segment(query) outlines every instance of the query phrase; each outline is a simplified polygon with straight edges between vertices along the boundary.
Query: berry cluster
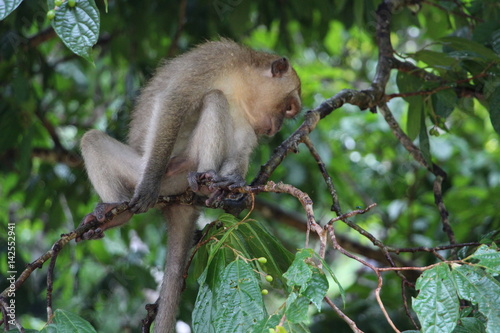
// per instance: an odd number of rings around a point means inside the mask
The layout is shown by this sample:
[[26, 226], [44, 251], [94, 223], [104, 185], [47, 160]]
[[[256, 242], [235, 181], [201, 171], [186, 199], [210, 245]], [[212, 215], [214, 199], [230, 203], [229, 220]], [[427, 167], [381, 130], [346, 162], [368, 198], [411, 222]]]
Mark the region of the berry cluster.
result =
[[[49, 10], [46, 15], [49, 20], [53, 20], [55, 18], [56, 12], [57, 9], [62, 6], [65, 1], [65, 0], [55, 0], [54, 3], [55, 6], [54, 9]], [[70, 8], [74, 8], [76, 5], [77, 0], [67, 0], [67, 4]]]

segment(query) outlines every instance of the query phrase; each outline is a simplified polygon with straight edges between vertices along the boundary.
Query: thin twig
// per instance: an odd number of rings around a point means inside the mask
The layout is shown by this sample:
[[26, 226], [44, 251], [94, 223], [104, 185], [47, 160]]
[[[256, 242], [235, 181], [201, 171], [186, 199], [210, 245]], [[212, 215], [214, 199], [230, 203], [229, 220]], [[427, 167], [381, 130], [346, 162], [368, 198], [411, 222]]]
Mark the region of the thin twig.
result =
[[378, 303], [387, 321], [392, 328], [395, 332], [400, 333], [400, 332], [394, 324], [387, 312], [383, 303], [380, 297], [380, 293], [382, 288], [383, 282], [381, 275], [379, 271], [376, 267], [364, 260], [348, 252], [341, 247], [338, 243], [336, 239], [335, 233], [332, 225], [327, 225], [327, 229], [330, 235], [334, 248], [346, 256], [359, 262], [365, 266], [373, 270], [377, 277], [378, 282], [377, 287], [375, 291], [375, 295]]
[[363, 331], [358, 328], [355, 322], [346, 315], [335, 305], [331, 299], [326, 296], [325, 295], [325, 300], [341, 319], [345, 321], [352, 331], [356, 333], [363, 333]]
[[311, 140], [309, 136], [305, 135], [302, 139], [302, 141], [308, 148], [311, 154], [316, 161], [320, 170], [321, 174], [322, 174], [333, 201], [331, 209], [339, 216], [343, 214], [342, 213], [337, 192], [334, 185], [331, 177], [328, 172], [325, 164], [322, 160], [319, 154]]

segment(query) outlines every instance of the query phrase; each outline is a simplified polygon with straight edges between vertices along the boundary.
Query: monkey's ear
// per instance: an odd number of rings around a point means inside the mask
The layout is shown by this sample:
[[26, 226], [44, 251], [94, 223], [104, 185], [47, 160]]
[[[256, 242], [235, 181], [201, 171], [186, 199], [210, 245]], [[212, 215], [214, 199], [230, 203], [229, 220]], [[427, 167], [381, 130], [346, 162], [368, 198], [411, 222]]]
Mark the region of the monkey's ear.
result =
[[284, 73], [286, 73], [287, 72], [289, 67], [289, 63], [287, 59], [284, 57], [274, 61], [271, 65], [271, 69], [272, 77], [282, 77]]

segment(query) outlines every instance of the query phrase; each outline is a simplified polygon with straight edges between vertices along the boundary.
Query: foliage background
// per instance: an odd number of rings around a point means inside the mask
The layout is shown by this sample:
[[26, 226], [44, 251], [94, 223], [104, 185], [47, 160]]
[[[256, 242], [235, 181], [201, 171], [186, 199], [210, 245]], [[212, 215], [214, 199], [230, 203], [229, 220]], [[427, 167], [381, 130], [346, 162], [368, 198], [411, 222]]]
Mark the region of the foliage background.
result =
[[[72, 54], [56, 36], [46, 18], [47, 5], [39, 1], [26, 1], [0, 24], [0, 226], [15, 221], [18, 271], [49, 248], [60, 234], [72, 230], [97, 202], [78, 157], [78, 140], [89, 128], [98, 128], [121, 140], [126, 136], [130, 110], [139, 90], [162, 58], [180, 53], [205, 40], [225, 36], [255, 48], [275, 51], [290, 57], [302, 80], [303, 104], [308, 110], [344, 88], [363, 89], [369, 87], [377, 61], [373, 12], [380, 0], [334, 1], [295, 1], [283, 2], [237, 0], [185, 1], [110, 1], [108, 11], [98, 2], [101, 18], [100, 38], [92, 53], [94, 64]], [[358, 107], [345, 106], [322, 120], [311, 136], [332, 175], [344, 212], [376, 202], [379, 206], [368, 214], [354, 218], [356, 222], [389, 245], [400, 247], [435, 246], [447, 243], [432, 193], [432, 177], [415, 162], [399, 144], [380, 115], [359, 111]], [[164, 260], [164, 226], [156, 212], [137, 217], [125, 227], [107, 232], [105, 241], [86, 242], [66, 248], [58, 259], [54, 298], [56, 307], [74, 311], [90, 321], [99, 332], [137, 331], [145, 312], [144, 305], [155, 300], [156, 282]], [[448, 173], [444, 198], [458, 242], [477, 241], [481, 235], [499, 228], [500, 146], [485, 105], [471, 98], [462, 101], [445, 120], [448, 131], [438, 130], [441, 135], [429, 137], [433, 160]], [[500, 6], [498, 1], [466, 1], [478, 20], [471, 24], [467, 18], [453, 13], [458, 10], [454, 1], [425, 1], [417, 14], [406, 9], [394, 14], [391, 38], [396, 51], [403, 57], [424, 48], [440, 50], [435, 40], [449, 35], [466, 36], [499, 52]], [[385, 332], [389, 329], [374, 299], [375, 277], [355, 263], [331, 251], [328, 260], [347, 293], [346, 313], [366, 332]], [[271, 179], [295, 185], [313, 198], [317, 220], [326, 221], [333, 217], [330, 198], [315, 162], [305, 151], [287, 158]], [[24, 325], [38, 329], [45, 323], [45, 269], [38, 271], [17, 294], [17, 307]], [[412, 327], [402, 308], [400, 279], [393, 273], [385, 273], [382, 298], [400, 330]], [[282, 222], [281, 216], [261, 216], [257, 210], [253, 216], [262, 222], [293, 251], [303, 245], [305, 233]], [[294, 122], [289, 122], [277, 137], [266, 140], [255, 154], [249, 174], [249, 181], [278, 144], [300, 124], [300, 117]], [[322, 332], [327, 328], [338, 327], [338, 332], [350, 331], [345, 323], [326, 307], [322, 313], [311, 313], [311, 331]], [[296, 200], [283, 195], [262, 195], [263, 199], [288, 211], [303, 214]], [[189, 323], [196, 292], [196, 283], [190, 280], [181, 307], [182, 319]], [[407, 103], [396, 97], [389, 104], [404, 129], [408, 120]], [[420, 253], [399, 255], [413, 265], [427, 265], [436, 262], [435, 256]], [[356, 244], [370, 246], [369, 242], [339, 223], [336, 230]], [[6, 272], [6, 248], [0, 247], [0, 272]], [[398, 91], [394, 74], [387, 89], [388, 94]], [[271, 291], [268, 301], [271, 307], [281, 295]], [[338, 301], [338, 291], [332, 288], [329, 295]], [[435, 127], [428, 119], [427, 130]], [[210, 212], [207, 220], [218, 214]]]

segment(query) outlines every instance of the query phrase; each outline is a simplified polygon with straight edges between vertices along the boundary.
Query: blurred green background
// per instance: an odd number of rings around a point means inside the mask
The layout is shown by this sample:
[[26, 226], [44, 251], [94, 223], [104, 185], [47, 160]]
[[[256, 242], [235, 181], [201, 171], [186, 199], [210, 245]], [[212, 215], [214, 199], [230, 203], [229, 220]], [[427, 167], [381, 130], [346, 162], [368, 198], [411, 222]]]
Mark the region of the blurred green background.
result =
[[[6, 230], [8, 221], [16, 224], [16, 262], [18, 272], [48, 249], [64, 233], [73, 230], [98, 201], [88, 180], [79, 156], [78, 142], [84, 132], [92, 128], [100, 129], [121, 140], [126, 137], [130, 112], [141, 86], [150, 78], [161, 59], [181, 53], [199, 42], [225, 36], [256, 49], [272, 51], [289, 57], [301, 78], [304, 110], [311, 109], [344, 88], [365, 89], [369, 87], [377, 64], [378, 50], [375, 40], [375, 10], [380, 0], [308, 1], [191, 0], [177, 1], [110, 1], [107, 13], [99, 0], [101, 27], [99, 39], [92, 52], [93, 64], [71, 53], [54, 33], [46, 16], [47, 5], [39, 1], [25, 1], [0, 24], [0, 227]], [[381, 116], [346, 104], [321, 121], [311, 136], [335, 184], [344, 212], [375, 203], [379, 205], [367, 214], [354, 217], [354, 221], [390, 246], [401, 247], [434, 246], [447, 244], [432, 192], [433, 176], [417, 164], [392, 134]], [[59, 255], [55, 272], [54, 307], [73, 311], [90, 321], [99, 332], [137, 332], [145, 315], [144, 304], [156, 301], [155, 289], [165, 258], [164, 225], [157, 211], [136, 217], [124, 227], [107, 232], [105, 240], [70, 244]], [[427, 110], [426, 130], [435, 129], [440, 135], [430, 137], [430, 150], [434, 162], [449, 174], [444, 186], [444, 201], [450, 213], [450, 221], [458, 242], [472, 242], [500, 227], [500, 154], [499, 139], [490, 119], [496, 111], [485, 100], [499, 84], [494, 76], [469, 82], [485, 99], [460, 98], [438, 125]], [[464, 37], [500, 53], [500, 3], [491, 1], [427, 1], [420, 8], [402, 9], [393, 15], [391, 38], [398, 56], [454, 82], [488, 70], [498, 74], [498, 62], [485, 61], [472, 54], [452, 54], [454, 66], [440, 65], [436, 59], [426, 62], [415, 53], [423, 49], [447, 53], [438, 40], [449, 35]], [[327, 260], [347, 292], [347, 305], [343, 310], [366, 332], [388, 332], [389, 328], [372, 294], [377, 282], [375, 276], [357, 263], [332, 251], [327, 251]], [[302, 145], [299, 154], [288, 156], [271, 178], [297, 187], [312, 196], [317, 220], [323, 223], [336, 216], [330, 211], [332, 201], [316, 162]], [[45, 322], [46, 267], [36, 271], [16, 294], [18, 317], [26, 327], [40, 329]], [[413, 328], [402, 307], [400, 279], [393, 273], [385, 273], [382, 299], [399, 329]], [[305, 233], [283, 222], [281, 216], [263, 216], [257, 209], [252, 216], [260, 221], [293, 252], [304, 245]], [[278, 144], [300, 125], [301, 115], [272, 139], [265, 139], [253, 158], [248, 177], [249, 182]], [[349, 327], [326, 306], [321, 313], [311, 312], [311, 332], [325, 332], [335, 327], [337, 332], [350, 332]], [[285, 195], [260, 195], [260, 199], [306, 218], [296, 199]], [[196, 293], [196, 283], [190, 279], [181, 306], [181, 319], [189, 323]], [[389, 105], [402, 127], [407, 129], [408, 105], [402, 98], [394, 98]], [[416, 267], [436, 263], [435, 256], [424, 253], [407, 253], [399, 256]], [[338, 222], [336, 232], [356, 244], [371, 246], [368, 240]], [[0, 273], [7, 272], [7, 246], [0, 246]], [[281, 292], [272, 290], [268, 298], [270, 311], [279, 301]], [[387, 94], [398, 92], [395, 71], [386, 89]], [[214, 219], [220, 212], [207, 212], [206, 221]], [[329, 295], [339, 302], [336, 289], [331, 287]], [[0, 244], [7, 241], [5, 232], [0, 232]], [[7, 287], [6, 280], [0, 279], [1, 291]], [[388, 265], [368, 256], [376, 265]]]

